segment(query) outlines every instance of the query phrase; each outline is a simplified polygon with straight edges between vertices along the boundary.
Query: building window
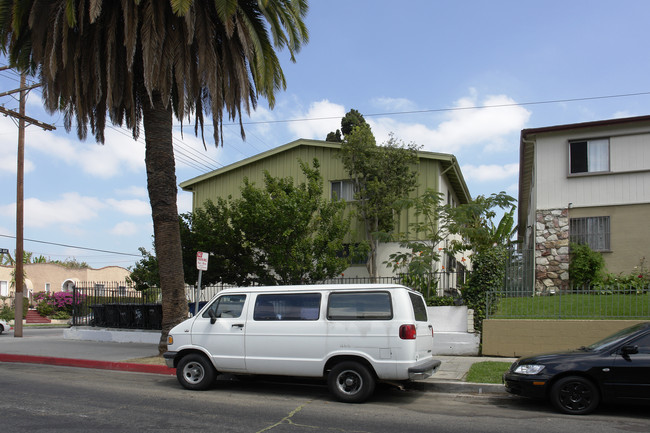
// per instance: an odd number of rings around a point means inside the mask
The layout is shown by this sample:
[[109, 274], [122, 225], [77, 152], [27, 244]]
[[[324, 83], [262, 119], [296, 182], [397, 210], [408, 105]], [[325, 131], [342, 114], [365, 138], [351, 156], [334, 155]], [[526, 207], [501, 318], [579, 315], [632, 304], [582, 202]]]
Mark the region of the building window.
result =
[[570, 174], [582, 173], [605, 172], [609, 171], [609, 139], [598, 139], [592, 140], [573, 141], [569, 143], [570, 149]]
[[610, 251], [610, 217], [605, 216], [601, 217], [596, 217], [574, 218], [570, 218], [570, 241], [574, 243], [585, 244], [595, 251]]
[[0, 296], [4, 296], [8, 297], [9, 295], [9, 282], [7, 281], [0, 281]]
[[350, 180], [344, 180], [342, 181], [331, 181], [331, 199], [334, 200], [342, 199], [346, 201], [354, 201], [354, 183]]
[[358, 251], [359, 244], [357, 243], [353, 245], [345, 243], [347, 244], [343, 244], [343, 249], [336, 252], [336, 256], [340, 258], [350, 258], [350, 265], [364, 265], [368, 262], [369, 256]]
[[46, 293], [50, 293], [51, 291], [51, 284], [49, 283], [45, 283], [45, 291]]

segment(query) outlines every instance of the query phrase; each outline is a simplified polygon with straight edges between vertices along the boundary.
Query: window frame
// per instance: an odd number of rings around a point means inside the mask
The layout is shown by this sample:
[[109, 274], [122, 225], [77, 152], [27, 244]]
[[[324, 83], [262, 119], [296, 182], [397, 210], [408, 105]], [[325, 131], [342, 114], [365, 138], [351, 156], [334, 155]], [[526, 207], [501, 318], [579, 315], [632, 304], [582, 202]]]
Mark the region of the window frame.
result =
[[[330, 200], [343, 200], [347, 202], [356, 201], [354, 196], [355, 192], [354, 183], [351, 179], [345, 179], [341, 180], [336, 180], [330, 181]], [[335, 197], [335, 184], [340, 185], [336, 189], [340, 190], [341, 194]], [[349, 185], [349, 187], [344, 187], [345, 185]]]
[[[332, 321], [370, 321], [374, 320], [389, 321], [393, 319], [394, 315], [392, 296], [390, 291], [382, 290], [372, 290], [368, 291], [341, 291], [331, 292], [328, 297], [326, 310], [325, 312], [327, 320]], [[355, 317], [350, 316], [332, 315], [330, 310], [332, 306], [332, 297], [336, 298], [338, 296], [363, 295], [367, 295], [369, 294], [379, 294], [386, 295], [389, 303], [390, 311], [389, 317], [367, 316], [369, 317], [359, 317], [358, 310]]]
[[[260, 322], [292, 322], [315, 321], [319, 320], [321, 311], [322, 295], [320, 292], [301, 292], [297, 293], [262, 293], [257, 295], [253, 307], [253, 321]], [[317, 298], [317, 310], [314, 318], [312, 310], [309, 316], [305, 315], [307, 309], [314, 310], [314, 307], [305, 307], [302, 305], [295, 305], [285, 304], [282, 308], [291, 308], [293, 309], [300, 308], [299, 315], [287, 315], [286, 312], [280, 312], [276, 309], [279, 307], [272, 302], [282, 298], [289, 299], [302, 297], [304, 300], [306, 296], [314, 296]], [[258, 309], [262, 302], [267, 302], [273, 305], [274, 310], [272, 316], [262, 316]], [[311, 302], [316, 301], [316, 299], [312, 299]]]
[[[611, 252], [611, 216], [588, 216], [584, 217], [569, 218], [569, 238], [570, 242], [587, 245], [594, 251], [601, 252]], [[591, 224], [595, 225], [598, 230], [603, 224], [603, 233], [590, 231]], [[573, 234], [576, 226], [586, 227], [586, 230]], [[602, 246], [598, 238], [602, 236]], [[589, 242], [595, 240], [598, 242]]]
[[[217, 319], [222, 318], [239, 318], [243, 315], [244, 307], [248, 295], [238, 293], [236, 294], [227, 294], [217, 297], [205, 310], [201, 316], [203, 318], [211, 318], [209, 311], [214, 311], [214, 314]], [[219, 313], [219, 306], [222, 300], [228, 297], [238, 297], [242, 298], [241, 307], [242, 307], [237, 316], [227, 317], [222, 316], [223, 312]]]
[[[610, 137], [601, 137], [597, 138], [581, 139], [569, 140], [568, 145], [568, 176], [579, 176], [603, 174], [611, 172], [611, 144]], [[606, 168], [602, 169], [590, 169], [590, 143], [601, 142], [607, 140], [606, 164]], [[585, 144], [584, 157], [585, 159], [584, 164], [587, 168], [583, 171], [577, 171], [577, 163], [574, 159], [574, 145], [579, 145], [580, 144]], [[574, 162], [576, 162], [576, 171], [574, 171]], [[577, 147], [575, 153], [579, 153]]]

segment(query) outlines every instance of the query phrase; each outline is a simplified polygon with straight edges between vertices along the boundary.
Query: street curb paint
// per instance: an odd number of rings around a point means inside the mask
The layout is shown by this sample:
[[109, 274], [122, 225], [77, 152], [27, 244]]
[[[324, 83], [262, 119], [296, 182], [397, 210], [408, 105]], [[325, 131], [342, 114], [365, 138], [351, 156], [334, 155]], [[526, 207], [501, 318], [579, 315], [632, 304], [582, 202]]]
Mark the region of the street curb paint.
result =
[[0, 354], [0, 362], [25, 363], [41, 364], [62, 366], [111, 370], [171, 375], [176, 375], [176, 369], [165, 366], [123, 362], [117, 362], [77, 359], [24, 355]]

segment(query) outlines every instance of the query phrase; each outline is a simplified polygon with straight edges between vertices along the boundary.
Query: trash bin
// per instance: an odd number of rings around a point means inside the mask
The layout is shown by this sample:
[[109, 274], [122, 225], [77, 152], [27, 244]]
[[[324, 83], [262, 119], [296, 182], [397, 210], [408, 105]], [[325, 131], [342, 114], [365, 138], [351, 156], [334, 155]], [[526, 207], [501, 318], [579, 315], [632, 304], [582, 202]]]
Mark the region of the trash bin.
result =
[[134, 315], [133, 308], [131, 304], [118, 304], [117, 307], [119, 315], [119, 320], [118, 327], [123, 328], [134, 328]]
[[[188, 305], [189, 313], [192, 315], [194, 315], [195, 303], [193, 302], [189, 302]], [[201, 310], [207, 303], [207, 301], [200, 301], [199, 304], [199, 310]]]
[[106, 310], [105, 305], [101, 304], [90, 305], [94, 319], [91, 323], [92, 326], [97, 326], [102, 327], [106, 326]]
[[162, 304], [144, 304], [145, 314], [145, 327], [148, 329], [162, 329]]
[[105, 304], [106, 314], [106, 327], [114, 328], [118, 328], [120, 324], [120, 317], [118, 308], [118, 304]]
[[132, 304], [133, 312], [133, 328], [144, 329], [145, 327], [145, 309], [144, 305], [140, 304]]

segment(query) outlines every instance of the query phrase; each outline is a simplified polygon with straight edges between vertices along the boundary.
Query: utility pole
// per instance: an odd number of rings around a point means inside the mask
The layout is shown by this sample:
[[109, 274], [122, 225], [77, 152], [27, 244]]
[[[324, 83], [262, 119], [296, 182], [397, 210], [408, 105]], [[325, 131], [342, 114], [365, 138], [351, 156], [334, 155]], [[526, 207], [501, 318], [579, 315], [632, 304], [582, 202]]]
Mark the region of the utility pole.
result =
[[[23, 316], [24, 258], [23, 233], [24, 217], [24, 152], [25, 122], [22, 116], [25, 116], [25, 104], [26, 92], [22, 89], [20, 92], [19, 113], [20, 115], [19, 122], [17, 160], [17, 190], [16, 213], [16, 248], [15, 271], [15, 304], [14, 337], [23, 337]], [[22, 73], [20, 85], [21, 89], [25, 86], [25, 77]]]
[[20, 88], [15, 90], [3, 93], [0, 96], [20, 92], [19, 109], [18, 113], [0, 106], [0, 113], [18, 118], [19, 124], [17, 159], [17, 190], [16, 213], [16, 247], [15, 270], [15, 316], [14, 337], [23, 337], [23, 316], [24, 260], [23, 234], [24, 230], [24, 147], [26, 122], [36, 125], [46, 130], [55, 130], [54, 126], [45, 124], [37, 120], [27, 117], [25, 113], [26, 99], [26, 95], [28, 90], [37, 86], [26, 87], [26, 79], [24, 74], [21, 74]]

